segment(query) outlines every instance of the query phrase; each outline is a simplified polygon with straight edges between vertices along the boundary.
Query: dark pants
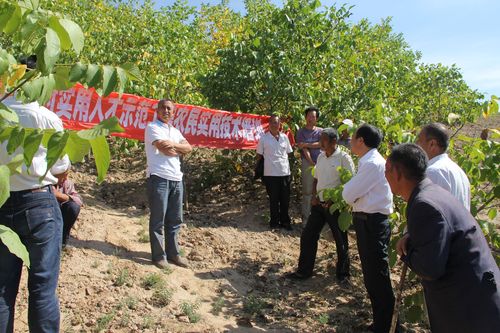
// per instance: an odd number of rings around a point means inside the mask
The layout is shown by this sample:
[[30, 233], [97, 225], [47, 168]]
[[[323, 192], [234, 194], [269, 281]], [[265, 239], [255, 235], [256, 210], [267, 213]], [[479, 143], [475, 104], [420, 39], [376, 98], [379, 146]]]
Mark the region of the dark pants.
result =
[[63, 221], [63, 229], [62, 244], [66, 244], [70, 234], [70, 232], [78, 217], [80, 210], [80, 205], [70, 199], [69, 201], [65, 202], [60, 205]]
[[306, 225], [302, 232], [300, 243], [300, 253], [298, 271], [301, 275], [311, 276], [314, 268], [318, 245], [318, 241], [322, 230], [325, 224], [328, 223], [334, 237], [336, 245], [337, 256], [336, 275], [337, 279], [341, 280], [351, 275], [349, 271], [350, 265], [348, 251], [348, 238], [347, 233], [340, 230], [338, 223], [339, 212], [336, 210], [332, 216], [327, 208], [318, 205], [311, 207], [311, 212]]
[[373, 324], [374, 332], [387, 333], [390, 328], [395, 299], [391, 283], [388, 256], [388, 249], [391, 232], [387, 215], [377, 213], [373, 214], [357, 213], [353, 213], [353, 219], [357, 237], [358, 252], [360, 257], [364, 281], [372, 306], [373, 316]]
[[[29, 295], [28, 320], [30, 332], [59, 332], [60, 313], [58, 299], [56, 293], [59, 273], [62, 230], [62, 218], [58, 203], [50, 187], [46, 187], [38, 192], [11, 192], [10, 198], [0, 209], [0, 224], [11, 228], [19, 237], [28, 250], [30, 261], [30, 267], [28, 271], [28, 287]], [[15, 303], [20, 281], [22, 269], [22, 261], [17, 257], [9, 252], [6, 246], [0, 243], [0, 333], [13, 332]]]
[[152, 256], [152, 260], [156, 262], [165, 259], [172, 259], [179, 255], [178, 235], [183, 219], [183, 212], [182, 208], [183, 200], [183, 186], [182, 181], [172, 181], [153, 175], [147, 179], [147, 189], [150, 211], [149, 231]]
[[264, 176], [263, 179], [269, 199], [270, 205], [270, 223], [271, 227], [285, 226], [289, 226], [291, 222], [289, 214], [290, 188], [291, 176], [285, 176], [277, 177], [273, 176]]

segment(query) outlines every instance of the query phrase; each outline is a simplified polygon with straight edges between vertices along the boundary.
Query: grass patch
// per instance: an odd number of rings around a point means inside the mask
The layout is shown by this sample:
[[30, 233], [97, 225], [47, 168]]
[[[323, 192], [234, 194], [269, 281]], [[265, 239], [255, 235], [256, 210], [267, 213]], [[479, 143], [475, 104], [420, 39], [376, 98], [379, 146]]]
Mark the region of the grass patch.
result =
[[97, 319], [96, 326], [94, 330], [94, 332], [100, 332], [107, 329], [113, 320], [116, 314], [115, 311], [113, 311], [109, 313], [102, 316]]
[[321, 314], [317, 317], [317, 321], [322, 324], [325, 325], [327, 325], [328, 324], [330, 320], [330, 316], [328, 314], [324, 313], [322, 314]]
[[164, 307], [168, 305], [172, 301], [173, 295], [173, 291], [169, 288], [163, 287], [165, 288], [159, 288], [155, 290], [151, 298], [151, 303], [155, 306], [160, 307]]
[[211, 313], [217, 316], [219, 315], [222, 310], [223, 307], [225, 302], [224, 298], [221, 296], [217, 298], [212, 305]]
[[262, 314], [263, 310], [266, 306], [267, 305], [265, 301], [261, 298], [253, 295], [248, 295], [250, 296], [246, 297], [243, 303], [243, 311], [251, 315], [258, 315]]
[[182, 313], [188, 317], [190, 323], [196, 323], [200, 321], [201, 320], [201, 316], [198, 312], [199, 304], [196, 303], [184, 302], [181, 305], [181, 307]]
[[119, 270], [118, 274], [115, 279], [114, 284], [116, 286], [120, 287], [124, 285], [130, 286], [130, 276], [129, 272], [127, 268], [126, 268]]
[[149, 290], [152, 289], [157, 289], [162, 288], [165, 286], [165, 282], [163, 279], [162, 275], [158, 273], [152, 273], [148, 275], [143, 279], [142, 283], [142, 287]]
[[131, 296], [127, 296], [123, 301], [123, 303], [128, 309], [133, 310], [137, 309], [137, 306], [138, 302], [137, 298]]
[[137, 234], [139, 238], [138, 241], [141, 243], [149, 243], [150, 241], [149, 233], [146, 230], [142, 229]]
[[148, 315], [146, 315], [143, 320], [142, 327], [144, 329], [149, 329], [153, 327], [154, 323], [154, 318], [152, 316]]

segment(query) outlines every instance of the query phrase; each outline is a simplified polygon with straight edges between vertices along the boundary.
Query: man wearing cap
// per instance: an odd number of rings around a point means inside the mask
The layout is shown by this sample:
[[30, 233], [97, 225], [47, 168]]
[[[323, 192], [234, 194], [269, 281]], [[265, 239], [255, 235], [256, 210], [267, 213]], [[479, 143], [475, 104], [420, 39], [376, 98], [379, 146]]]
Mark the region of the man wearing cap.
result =
[[351, 148], [351, 137], [349, 131], [353, 126], [353, 122], [349, 119], [344, 119], [342, 122], [341, 126], [345, 125], [348, 128], [344, 128], [341, 132], [339, 136], [338, 144], [343, 146], [349, 149]]
[[296, 137], [297, 145], [301, 150], [301, 163], [302, 199], [302, 204], [301, 211], [303, 224], [306, 223], [311, 211], [311, 202], [313, 190], [313, 185], [314, 179], [311, 171], [314, 166], [321, 151], [319, 141], [322, 129], [322, 128], [316, 126], [320, 113], [319, 109], [313, 105], [305, 109], [306, 126], [298, 130]]

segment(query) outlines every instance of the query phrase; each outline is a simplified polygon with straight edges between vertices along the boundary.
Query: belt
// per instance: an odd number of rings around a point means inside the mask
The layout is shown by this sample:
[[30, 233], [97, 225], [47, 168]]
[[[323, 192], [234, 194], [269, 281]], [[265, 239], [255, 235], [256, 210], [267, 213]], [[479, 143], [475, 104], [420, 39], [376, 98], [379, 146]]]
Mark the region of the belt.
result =
[[357, 212], [353, 212], [353, 217], [355, 217], [362, 220], [368, 220], [370, 217], [375, 216], [379, 216], [387, 218], [388, 216], [388, 215], [380, 213], [373, 213]]
[[46, 192], [50, 192], [51, 188], [52, 185], [48, 185], [41, 187], [37, 188], [29, 189], [18, 191], [12, 191], [9, 193], [14, 194], [20, 194], [31, 193]]

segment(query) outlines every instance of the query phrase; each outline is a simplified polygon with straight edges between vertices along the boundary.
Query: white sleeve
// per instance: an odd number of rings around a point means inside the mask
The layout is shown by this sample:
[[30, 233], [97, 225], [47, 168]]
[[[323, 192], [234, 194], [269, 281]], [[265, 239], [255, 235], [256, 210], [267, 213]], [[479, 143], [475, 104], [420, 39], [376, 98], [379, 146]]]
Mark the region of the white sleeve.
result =
[[293, 152], [293, 148], [291, 146], [289, 139], [287, 135], [285, 135], [287, 146], [287, 153], [289, 154]]
[[345, 155], [344, 153], [342, 157], [344, 161], [343, 166], [343, 167], [350, 171], [353, 176], [355, 173], [355, 166], [353, 161], [350, 155], [346, 153]]
[[451, 192], [451, 185], [447, 179], [445, 178], [440, 170], [436, 168], [428, 168], [426, 172], [427, 177], [435, 184], [443, 188], [449, 192]]
[[264, 137], [261, 137], [257, 145], [257, 146], [256, 150], [257, 154], [263, 155], [264, 153], [264, 149], [263, 144], [264, 146], [263, 140], [264, 142]]
[[175, 143], [180, 143], [184, 141], [187, 141], [183, 135], [180, 131], [181, 130], [175, 129], [176, 131], [176, 137], [178, 141]]
[[151, 124], [147, 126], [145, 133], [145, 143], [150, 145], [154, 142], [158, 140], [163, 140], [164, 138], [164, 133], [156, 126]]
[[368, 193], [377, 182], [379, 175], [379, 171], [376, 165], [370, 164], [366, 164], [360, 167], [357, 174], [353, 176], [350, 181], [345, 184], [343, 190], [342, 195], [345, 201], [350, 205], [354, 204], [354, 202]]

